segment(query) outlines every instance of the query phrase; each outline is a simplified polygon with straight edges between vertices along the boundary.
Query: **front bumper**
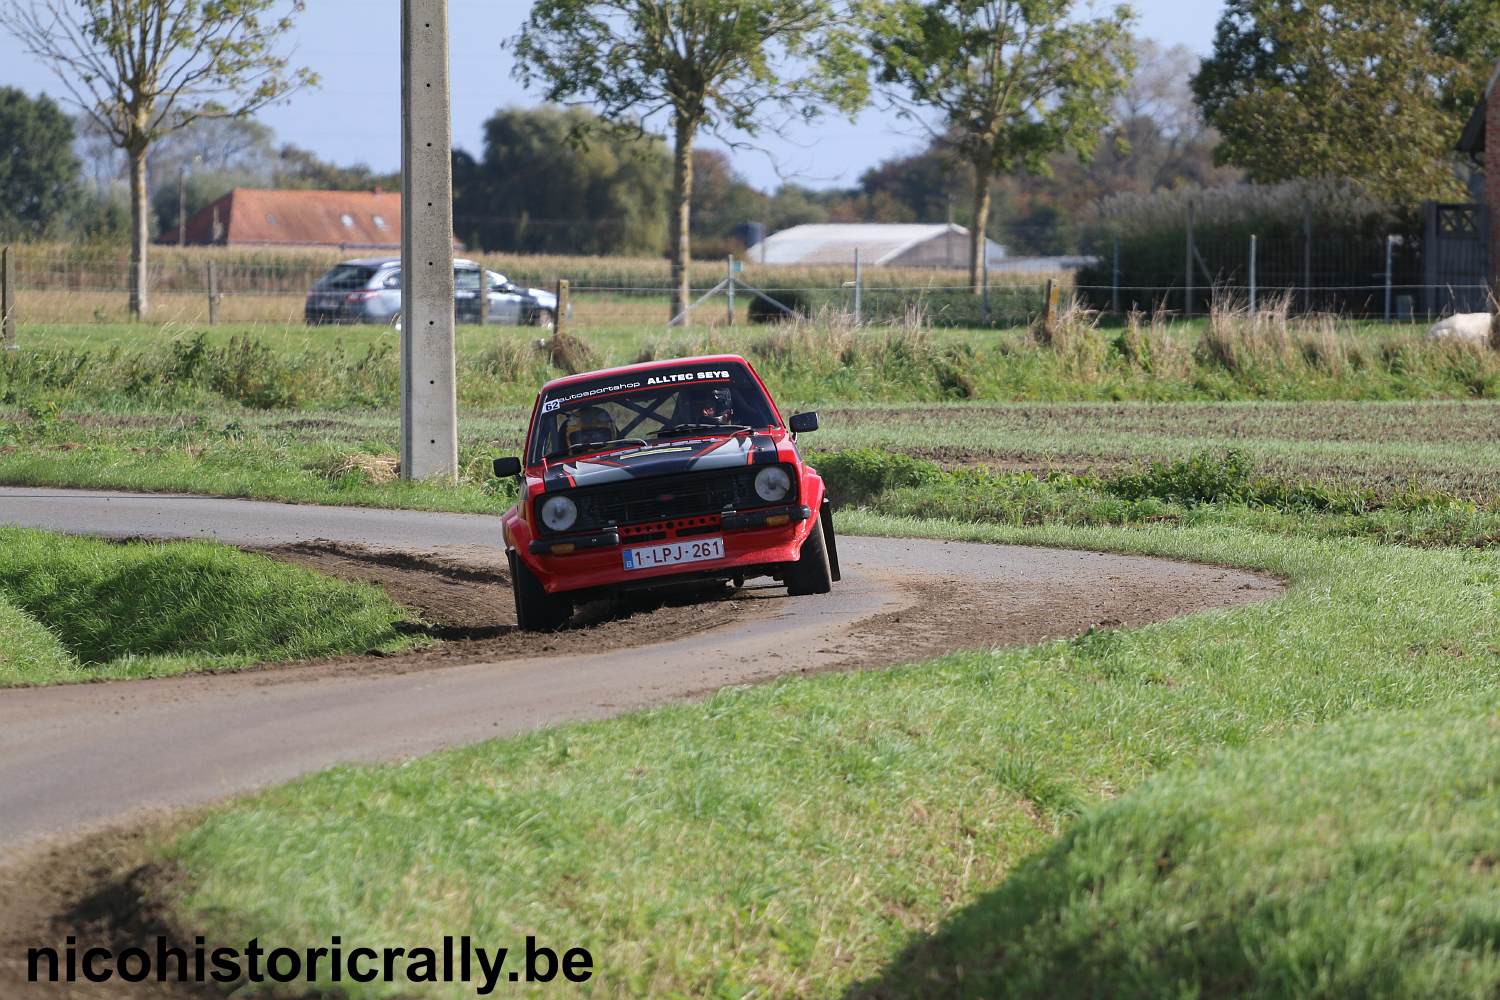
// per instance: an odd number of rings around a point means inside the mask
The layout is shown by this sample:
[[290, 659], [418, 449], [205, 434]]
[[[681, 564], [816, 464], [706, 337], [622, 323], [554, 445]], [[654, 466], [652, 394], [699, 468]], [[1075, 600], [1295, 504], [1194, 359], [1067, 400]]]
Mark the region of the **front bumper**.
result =
[[723, 538], [725, 554], [723, 558], [647, 569], [625, 570], [623, 550], [663, 539], [632, 537], [628, 529], [624, 532], [611, 530], [587, 534], [531, 539], [516, 546], [517, 552], [548, 593], [627, 588], [671, 583], [678, 578], [710, 579], [762, 574], [768, 567], [797, 561], [801, 547], [816, 520], [812, 510], [803, 504], [724, 514], [719, 525], [664, 540], [683, 541], [714, 535]]

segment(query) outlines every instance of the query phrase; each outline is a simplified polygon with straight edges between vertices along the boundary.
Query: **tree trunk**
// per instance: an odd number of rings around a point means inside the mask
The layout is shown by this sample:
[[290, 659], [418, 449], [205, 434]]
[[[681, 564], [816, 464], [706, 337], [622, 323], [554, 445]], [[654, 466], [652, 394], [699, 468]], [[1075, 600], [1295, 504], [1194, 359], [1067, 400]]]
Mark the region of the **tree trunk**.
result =
[[[696, 123], [680, 115], [674, 121], [675, 138], [674, 157], [673, 196], [670, 230], [671, 253], [672, 300], [670, 318], [675, 318], [687, 308], [691, 301], [690, 266], [690, 209], [693, 181], [693, 168], [692, 157]], [[690, 317], [684, 315], [680, 325], [690, 325]]]
[[987, 253], [987, 241], [986, 232], [991, 199], [990, 192], [991, 172], [975, 164], [975, 193], [972, 222], [970, 229], [969, 279], [970, 287], [976, 295], [982, 294], [982, 254]]
[[148, 313], [147, 255], [149, 206], [147, 189], [146, 148], [129, 150], [131, 213], [131, 260], [129, 286], [131, 318], [135, 320], [142, 320]]

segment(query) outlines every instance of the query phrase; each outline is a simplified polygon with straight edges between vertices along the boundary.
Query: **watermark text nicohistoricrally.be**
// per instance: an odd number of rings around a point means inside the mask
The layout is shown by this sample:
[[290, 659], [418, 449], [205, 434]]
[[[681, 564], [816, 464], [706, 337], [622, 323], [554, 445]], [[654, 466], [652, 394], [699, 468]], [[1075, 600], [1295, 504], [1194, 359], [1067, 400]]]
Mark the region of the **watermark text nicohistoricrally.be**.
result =
[[175, 946], [162, 936], [143, 946], [114, 949], [81, 945], [70, 935], [62, 948], [38, 947], [27, 949], [27, 978], [34, 983], [83, 982], [147, 982], [319, 984], [350, 982], [462, 983], [471, 985], [479, 996], [489, 996], [505, 983], [587, 982], [594, 975], [593, 956], [582, 946], [561, 950], [542, 945], [532, 936], [526, 937], [524, 949], [475, 945], [471, 936], [445, 936], [436, 947], [367, 947], [346, 945], [338, 934], [322, 947], [264, 947], [257, 937], [241, 948], [207, 946], [203, 937], [196, 938], [192, 948]]

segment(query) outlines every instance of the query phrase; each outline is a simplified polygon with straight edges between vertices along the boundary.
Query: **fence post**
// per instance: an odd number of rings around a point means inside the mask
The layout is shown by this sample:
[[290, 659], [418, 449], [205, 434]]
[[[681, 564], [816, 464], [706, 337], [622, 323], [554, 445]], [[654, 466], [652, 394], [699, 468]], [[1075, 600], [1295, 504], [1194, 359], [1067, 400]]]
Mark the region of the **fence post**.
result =
[[985, 326], [990, 325], [990, 294], [988, 260], [988, 238], [984, 237], [981, 261], [982, 281], [982, 321]]
[[217, 324], [218, 316], [218, 308], [220, 299], [218, 281], [217, 262], [211, 258], [207, 264], [208, 314], [208, 322], [211, 326]]
[[15, 282], [14, 259], [11, 246], [0, 248], [0, 346], [7, 350], [17, 349], [15, 323], [16, 299], [18, 290]]
[[1111, 300], [1111, 313], [1117, 316], [1120, 312], [1120, 304], [1119, 300], [1120, 288], [1120, 246], [1119, 233], [1114, 233], [1113, 238], [1113, 254]]
[[1045, 285], [1043, 319], [1043, 332], [1049, 343], [1055, 337], [1058, 308], [1059, 290], [1053, 278], [1048, 278]]
[[1250, 237], [1249, 264], [1249, 309], [1253, 315], [1257, 310], [1257, 266], [1258, 244], [1257, 236], [1253, 233]]
[[1186, 244], [1185, 259], [1185, 288], [1184, 317], [1192, 316], [1194, 309], [1194, 235], [1195, 203], [1190, 199], [1187, 206]]
[[854, 322], [857, 327], [862, 322], [862, 276], [860, 250], [855, 246], [854, 253], [854, 297], [853, 308]]
[[733, 327], [735, 306], [734, 299], [734, 285], [735, 263], [733, 255], [728, 255], [726, 259], [727, 278], [726, 297], [727, 324]]
[[1385, 261], [1384, 316], [1385, 320], [1388, 324], [1392, 318], [1392, 288], [1393, 266], [1393, 248], [1394, 236], [1388, 234], [1385, 243]]
[[569, 281], [565, 279], [558, 279], [556, 283], [556, 313], [554, 317], [554, 338], [560, 337], [565, 331], [566, 322], [569, 312]]
[[479, 317], [478, 322], [482, 329], [489, 323], [490, 315], [490, 282], [488, 269], [481, 263], [479, 269], [479, 293], [478, 309]]

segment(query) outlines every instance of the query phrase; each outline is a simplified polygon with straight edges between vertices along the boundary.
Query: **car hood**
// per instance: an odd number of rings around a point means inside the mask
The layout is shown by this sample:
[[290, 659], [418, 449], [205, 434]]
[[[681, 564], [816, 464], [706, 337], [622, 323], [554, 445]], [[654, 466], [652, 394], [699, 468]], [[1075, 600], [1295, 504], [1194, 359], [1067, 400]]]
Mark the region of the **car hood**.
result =
[[555, 308], [557, 301], [555, 294], [544, 289], [532, 288], [527, 288], [524, 293], [536, 302], [537, 305], [547, 308]]
[[775, 463], [780, 461], [777, 436], [769, 433], [742, 432], [731, 436], [711, 436], [676, 439], [571, 461], [548, 462], [542, 474], [544, 492], [679, 473]]

